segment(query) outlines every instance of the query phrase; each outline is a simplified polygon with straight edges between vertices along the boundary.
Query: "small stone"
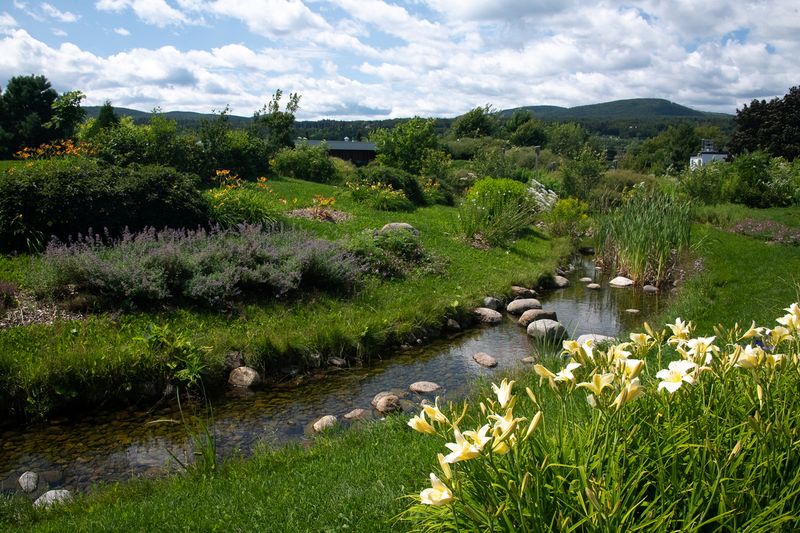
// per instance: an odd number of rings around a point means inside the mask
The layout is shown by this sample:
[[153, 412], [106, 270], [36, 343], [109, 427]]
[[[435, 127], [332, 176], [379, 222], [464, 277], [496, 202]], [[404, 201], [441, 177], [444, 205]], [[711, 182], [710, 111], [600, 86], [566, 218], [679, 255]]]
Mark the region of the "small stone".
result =
[[18, 482], [22, 491], [27, 493], [34, 492], [38, 486], [39, 476], [36, 472], [30, 471], [26, 471], [19, 477]]
[[592, 340], [595, 345], [597, 345], [606, 342], [612, 342], [618, 340], [614, 337], [598, 334], [584, 334], [579, 336], [576, 340], [578, 344], [583, 345], [587, 340]]
[[550, 319], [541, 319], [530, 323], [527, 328], [527, 334], [532, 337], [539, 339], [557, 341], [563, 340], [567, 335], [566, 330], [561, 323]]
[[473, 355], [473, 359], [480, 365], [485, 367], [490, 368], [497, 366], [497, 360], [493, 357], [483, 352], [479, 352]]
[[410, 224], [402, 222], [393, 222], [386, 224], [380, 229], [378, 233], [382, 235], [392, 232], [397, 231], [407, 231], [411, 233], [416, 236], [419, 236], [419, 231]]
[[520, 359], [522, 360], [520, 361], [525, 364], [533, 364], [536, 362], [536, 358], [531, 356]]
[[334, 426], [337, 422], [337, 418], [332, 415], [325, 415], [313, 423], [312, 427], [315, 432], [320, 432], [324, 430]]
[[539, 300], [532, 298], [524, 298], [522, 299], [518, 299], [511, 302], [507, 305], [506, 310], [509, 314], [520, 315], [526, 311], [532, 309], [541, 309], [542, 306]]
[[394, 394], [389, 393], [382, 396], [373, 403], [374, 407], [382, 414], [390, 413], [403, 410], [400, 403], [400, 399]]
[[228, 382], [235, 387], [248, 388], [259, 383], [261, 379], [259, 373], [254, 369], [249, 367], [241, 366], [231, 371]]
[[522, 314], [518, 320], [518, 324], [526, 328], [531, 322], [542, 319], [546, 319], [557, 320], [557, 315], [555, 311], [548, 311], [540, 309], [529, 309]]
[[227, 370], [232, 370], [239, 367], [245, 366], [245, 362], [241, 352], [237, 351], [231, 351], [226, 354], [224, 363]]
[[510, 288], [513, 298], [534, 298], [538, 296], [538, 293], [533, 289], [515, 285]]
[[494, 297], [488, 296], [485, 297], [483, 302], [485, 308], [491, 309], [497, 311], [499, 311], [503, 306], [502, 301]]
[[570, 282], [566, 277], [558, 275], [553, 276], [553, 284], [554, 284], [556, 288], [564, 288], [569, 286]]
[[448, 318], [445, 327], [448, 331], [453, 332], [457, 332], [462, 330], [461, 326], [458, 321], [455, 320], [451, 318]]
[[601, 289], [601, 285], [597, 283], [590, 283], [586, 285], [586, 288], [592, 290], [599, 290]]
[[609, 282], [609, 285], [613, 287], [620, 288], [630, 287], [630, 286], [634, 285], [634, 281], [628, 278], [621, 276], [617, 276]]
[[583, 277], [579, 279], [579, 282], [584, 283], [590, 283], [594, 280], [592, 278], [588, 277]]
[[629, 308], [624, 310], [626, 311], [624, 312], [631, 314], [636, 314], [640, 313], [640, 310], [638, 309], [633, 308]]
[[656, 293], [660, 290], [655, 286], [651, 285], [648, 284], [643, 287], [643, 292], [648, 293]]
[[473, 312], [481, 323], [494, 324], [498, 323], [502, 321], [502, 315], [497, 311], [487, 308], [482, 307], [476, 308]]
[[343, 358], [334, 356], [329, 358], [328, 361], [329, 364], [336, 367], [342, 368], [347, 366], [347, 361]]
[[420, 394], [428, 394], [440, 389], [440, 385], [436, 383], [428, 381], [420, 381], [413, 383], [409, 387], [409, 391]]
[[345, 414], [343, 418], [347, 420], [353, 420], [364, 419], [369, 417], [369, 411], [360, 408], [356, 408]]
[[72, 495], [69, 490], [60, 489], [58, 490], [49, 490], [36, 499], [33, 504], [34, 507], [48, 507], [57, 503], [65, 503], [71, 501]]

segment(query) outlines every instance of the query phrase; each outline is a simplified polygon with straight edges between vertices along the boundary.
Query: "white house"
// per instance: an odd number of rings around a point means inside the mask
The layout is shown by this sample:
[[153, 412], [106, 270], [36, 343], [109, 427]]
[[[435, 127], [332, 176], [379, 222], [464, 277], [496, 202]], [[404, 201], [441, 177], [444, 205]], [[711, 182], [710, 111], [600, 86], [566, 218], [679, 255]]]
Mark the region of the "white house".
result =
[[694, 170], [698, 168], [709, 164], [714, 161], [725, 161], [730, 155], [726, 152], [717, 151], [712, 140], [707, 139], [703, 139], [702, 149], [697, 155], [690, 158], [689, 165], [690, 169]]

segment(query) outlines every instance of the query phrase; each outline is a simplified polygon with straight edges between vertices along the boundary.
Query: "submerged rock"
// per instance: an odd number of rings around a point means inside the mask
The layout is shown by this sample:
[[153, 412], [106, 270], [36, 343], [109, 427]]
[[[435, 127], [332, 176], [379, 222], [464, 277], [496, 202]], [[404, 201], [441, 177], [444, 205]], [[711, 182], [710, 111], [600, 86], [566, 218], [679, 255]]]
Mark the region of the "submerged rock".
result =
[[655, 286], [651, 285], [648, 284], [643, 287], [643, 292], [648, 293], [656, 293], [660, 290]]
[[19, 485], [23, 492], [29, 493], [35, 491], [38, 485], [39, 480], [39, 476], [36, 472], [30, 471], [26, 471], [19, 477], [18, 481]]
[[49, 490], [36, 499], [33, 504], [34, 507], [48, 507], [57, 503], [65, 503], [71, 501], [72, 495], [69, 490], [61, 489], [56, 490]]
[[511, 302], [507, 305], [506, 310], [509, 314], [519, 315], [528, 310], [535, 309], [541, 309], [542, 306], [539, 300], [532, 298], [524, 298], [522, 299], [518, 299]]
[[473, 355], [473, 359], [480, 365], [485, 367], [490, 368], [497, 366], [497, 360], [489, 354], [483, 352], [479, 352]]
[[483, 307], [475, 308], [473, 312], [481, 323], [494, 324], [498, 323], [502, 321], [502, 315], [498, 311]]
[[526, 328], [531, 322], [538, 320], [545, 319], [557, 320], [557, 315], [555, 311], [549, 311], [541, 309], [529, 309], [522, 314], [518, 320], [518, 324]]
[[565, 288], [569, 286], [570, 285], [570, 281], [565, 277], [560, 275], [555, 275], [553, 278], [553, 283], [556, 288]]
[[334, 426], [338, 421], [336, 417], [332, 415], [325, 415], [313, 423], [312, 427], [315, 432], [320, 432], [324, 430]]
[[549, 319], [540, 319], [530, 323], [527, 328], [527, 334], [532, 337], [543, 340], [558, 341], [563, 340], [567, 335], [565, 327], [559, 322]]
[[356, 420], [369, 418], [370, 412], [364, 409], [356, 408], [347, 413], [342, 417], [348, 420]]
[[420, 394], [428, 394], [440, 389], [440, 385], [436, 383], [428, 381], [420, 381], [413, 383], [409, 387], [409, 391]]
[[613, 287], [622, 288], [629, 287], [634, 285], [634, 281], [632, 279], [621, 276], [617, 276], [609, 282], [609, 285]]
[[592, 290], [599, 290], [601, 289], [601, 285], [597, 283], [590, 283], [586, 285], [586, 288]]
[[256, 385], [260, 382], [261, 379], [259, 373], [251, 367], [241, 366], [231, 371], [228, 382], [235, 387], [246, 388]]

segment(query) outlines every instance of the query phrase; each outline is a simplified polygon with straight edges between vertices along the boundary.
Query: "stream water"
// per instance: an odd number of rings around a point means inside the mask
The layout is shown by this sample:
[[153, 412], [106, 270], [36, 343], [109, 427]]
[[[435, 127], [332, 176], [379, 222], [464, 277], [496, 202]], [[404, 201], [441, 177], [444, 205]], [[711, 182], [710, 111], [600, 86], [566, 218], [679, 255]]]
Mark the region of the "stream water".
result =
[[[476, 379], [523, 365], [521, 359], [530, 355], [534, 348], [523, 328], [517, 325], [514, 317], [505, 316], [500, 325], [480, 328], [382, 359], [375, 358], [368, 367], [337, 370], [308, 376], [290, 383], [257, 391], [232, 391], [214, 401], [212, 418], [208, 419], [219, 453], [224, 456], [236, 453], [249, 454], [259, 443], [276, 444], [292, 440], [308, 440], [308, 426], [323, 415], [332, 414], [339, 418], [356, 407], [371, 410], [370, 401], [379, 392], [387, 390], [406, 391], [411, 383], [423, 380], [434, 381], [443, 387], [435, 394], [451, 399], [460, 397]], [[92, 415], [79, 420], [55, 419], [38, 426], [14, 429], [0, 434], [0, 491], [18, 490], [16, 480], [26, 469], [40, 473], [40, 494], [44, 487], [85, 491], [94, 483], [119, 481], [138, 476], [158, 476], [177, 468], [171, 453], [183, 460], [190, 448], [183, 423], [162, 420], [180, 420], [182, 415], [174, 403], [149, 410], [130, 409]], [[569, 287], [544, 294], [539, 298], [545, 310], [554, 310], [572, 338], [585, 333], [615, 335], [624, 330], [637, 328], [661, 309], [665, 296], [645, 294], [639, 289], [613, 289], [589, 259], [581, 259], [569, 277], [572, 282]], [[495, 369], [482, 368], [473, 361], [472, 355], [480, 351], [490, 353], [499, 363]], [[577, 280], [588, 276], [604, 286], [601, 290], [590, 290]], [[406, 400], [417, 403], [425, 396], [404, 392]], [[638, 309], [640, 313], [630, 313], [627, 309]]]

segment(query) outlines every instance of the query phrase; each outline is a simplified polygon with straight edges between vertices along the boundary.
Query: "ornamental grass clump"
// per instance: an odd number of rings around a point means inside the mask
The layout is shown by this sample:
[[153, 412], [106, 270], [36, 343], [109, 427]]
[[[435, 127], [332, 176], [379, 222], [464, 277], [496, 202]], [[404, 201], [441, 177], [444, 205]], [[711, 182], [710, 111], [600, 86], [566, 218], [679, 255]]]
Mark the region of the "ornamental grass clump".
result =
[[597, 247], [601, 251], [604, 262], [614, 265], [619, 273], [629, 277], [639, 284], [648, 283], [658, 285], [668, 280], [682, 253], [688, 250], [691, 240], [691, 203], [675, 196], [647, 190], [637, 185], [621, 206], [605, 216], [599, 218], [596, 230]]
[[515, 381], [503, 380], [480, 405], [480, 411], [452, 406], [443, 412], [438, 405], [425, 405], [421, 413], [408, 421], [413, 430], [443, 441], [437, 467], [410, 506], [398, 518], [415, 531], [677, 531], [797, 530], [800, 525], [800, 349], [800, 305], [792, 304], [773, 327], [716, 327], [712, 337], [697, 336], [692, 323], [678, 319], [660, 332], [645, 324], [643, 332], [631, 333], [628, 341], [602, 348], [588, 342], [564, 341], [562, 356], [536, 365], [523, 395], [514, 391]]

